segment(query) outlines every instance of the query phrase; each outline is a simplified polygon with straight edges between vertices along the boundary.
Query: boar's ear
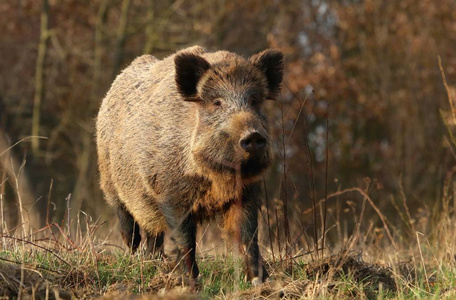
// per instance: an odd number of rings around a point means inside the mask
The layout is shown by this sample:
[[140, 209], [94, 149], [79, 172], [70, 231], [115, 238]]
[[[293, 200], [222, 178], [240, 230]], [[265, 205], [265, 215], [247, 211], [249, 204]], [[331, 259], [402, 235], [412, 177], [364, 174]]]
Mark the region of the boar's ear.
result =
[[187, 101], [195, 101], [197, 94], [197, 85], [202, 76], [207, 69], [209, 69], [210, 65], [204, 58], [195, 54], [189, 53], [183, 53], [177, 55], [174, 60], [175, 64], [175, 79], [178, 91]]
[[250, 57], [249, 60], [250, 62], [264, 73], [266, 77], [268, 85], [269, 93], [267, 96], [270, 99], [275, 99], [280, 92], [282, 79], [283, 75], [283, 55], [281, 51], [272, 49], [268, 49], [261, 52]]

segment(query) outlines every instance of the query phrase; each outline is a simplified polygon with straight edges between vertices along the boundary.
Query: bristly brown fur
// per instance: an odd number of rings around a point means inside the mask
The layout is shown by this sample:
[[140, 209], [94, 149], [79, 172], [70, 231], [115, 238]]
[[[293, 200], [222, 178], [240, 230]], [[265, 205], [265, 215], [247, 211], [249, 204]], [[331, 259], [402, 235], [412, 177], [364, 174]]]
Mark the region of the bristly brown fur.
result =
[[[239, 236], [244, 247], [249, 277], [264, 280], [268, 274], [262, 265], [257, 242], [257, 214], [261, 196], [258, 180], [270, 164], [272, 157], [267, 121], [261, 107], [264, 99], [273, 99], [278, 96], [282, 79], [283, 57], [278, 50], [267, 50], [253, 56], [247, 60], [228, 51], [207, 52], [197, 45], [180, 51], [160, 61], [149, 55], [139, 57], [117, 77], [102, 103], [97, 120], [97, 147], [102, 188], [108, 203], [116, 209], [120, 220], [122, 234], [128, 246], [134, 250], [138, 247], [140, 239], [139, 227], [144, 229], [149, 241], [162, 240], [164, 231], [170, 234], [177, 247], [187, 254], [184, 261], [190, 275], [195, 278], [199, 272], [195, 260], [195, 245], [196, 223], [219, 213], [223, 213], [226, 231]], [[153, 252], [161, 251], [161, 243], [147, 243], [158, 249], [148, 249]]]

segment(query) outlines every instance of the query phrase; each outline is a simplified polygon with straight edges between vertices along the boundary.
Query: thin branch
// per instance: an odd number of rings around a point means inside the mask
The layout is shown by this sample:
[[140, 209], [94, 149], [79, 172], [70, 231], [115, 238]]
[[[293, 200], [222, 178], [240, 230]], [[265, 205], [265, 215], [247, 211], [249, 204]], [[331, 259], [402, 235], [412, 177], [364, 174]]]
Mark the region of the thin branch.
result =
[[13, 144], [13, 145], [7, 148], [7, 149], [0, 153], [0, 156], [4, 155], [7, 152], [17, 145], [26, 140], [31, 139], [48, 139], [47, 137], [41, 136], [30, 136], [26, 137]]
[[441, 58], [442, 57], [438, 56], [438, 60], [439, 68], [442, 78], [443, 82], [447, 95], [449, 103], [451, 108], [451, 112], [453, 120], [454, 121], [456, 121], [456, 114], [454, 106], [452, 97], [451, 92], [447, 83], [445, 74], [442, 65]]

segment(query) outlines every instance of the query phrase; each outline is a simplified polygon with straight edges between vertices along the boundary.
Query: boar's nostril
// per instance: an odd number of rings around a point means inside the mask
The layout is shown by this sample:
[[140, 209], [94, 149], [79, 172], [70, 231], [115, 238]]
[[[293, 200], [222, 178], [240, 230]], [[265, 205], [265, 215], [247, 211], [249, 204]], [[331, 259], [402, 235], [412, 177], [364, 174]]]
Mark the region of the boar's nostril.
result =
[[260, 151], [266, 146], [266, 138], [259, 133], [257, 132], [253, 132], [255, 133], [251, 133], [246, 136], [242, 138], [241, 137], [240, 144], [241, 148], [245, 150], [247, 152], [252, 153]]

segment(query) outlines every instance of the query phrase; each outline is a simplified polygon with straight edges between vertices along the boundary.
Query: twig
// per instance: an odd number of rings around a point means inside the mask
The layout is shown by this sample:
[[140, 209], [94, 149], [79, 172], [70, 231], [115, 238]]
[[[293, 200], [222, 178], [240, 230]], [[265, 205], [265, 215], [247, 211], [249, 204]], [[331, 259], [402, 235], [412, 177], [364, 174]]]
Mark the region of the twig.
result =
[[451, 110], [453, 121], [456, 121], [456, 114], [455, 110], [451, 93], [449, 87], [447, 83], [445, 74], [443, 69], [440, 55], [439, 54], [438, 59], [439, 68], [442, 78], [443, 82], [447, 95]]
[[266, 208], [267, 220], [269, 237], [271, 250], [273, 261], [275, 261], [274, 249], [273, 245], [272, 232], [270, 220], [269, 202], [269, 198], [267, 192], [266, 186], [266, 182], [264, 178], [263, 179], [264, 194], [265, 196]]
[[420, 254], [421, 261], [423, 268], [426, 280], [426, 284], [427, 284], [428, 291], [430, 291], [430, 287], [428, 278], [429, 278], [427, 274], [426, 267], [424, 261], [423, 255], [419, 238], [419, 235], [423, 235], [424, 236], [423, 234], [417, 231], [416, 232], [416, 237], [419, 250]]
[[325, 145], [326, 143], [325, 156], [325, 196], [323, 212], [323, 221], [322, 242], [322, 258], [324, 254], [325, 244], [326, 229], [327, 213], [327, 208], [328, 186], [328, 179], [329, 151], [329, 147], [328, 143], [329, 139], [329, 106], [328, 109], [326, 116], [326, 130]]
[[274, 210], [276, 219], [276, 231], [278, 246], [279, 256], [281, 260], [282, 258], [281, 243], [279, 225], [278, 211], [277, 206], [273, 208], [275, 209]]
[[68, 237], [69, 235], [71, 239], [70, 224], [70, 209], [71, 209], [70, 207], [71, 193], [70, 193], [65, 200], [66, 200], [67, 208], [67, 225], [66, 223], [67, 229], [67, 231]]
[[49, 225], [49, 211], [51, 195], [52, 190], [53, 186], [53, 179], [51, 179], [51, 183], [50, 184], [48, 197], [47, 201], [46, 214], [46, 224]]
[[31, 139], [48, 139], [47, 137], [41, 136], [30, 136], [26, 137], [13, 144], [13, 145], [7, 148], [7, 149], [0, 153], [0, 156], [4, 155], [7, 152], [17, 145], [26, 140]]
[[[20, 167], [17, 175], [13, 172], [14, 177], [15, 181], [15, 185], [18, 199], [19, 209], [23, 226], [22, 227], [24, 237], [26, 236], [25, 225], [26, 223], [24, 219], [24, 211], [22, 201], [21, 193], [20, 193], [18, 176], [20, 176], [20, 174], [24, 166], [25, 166], [26, 161], [24, 158], [23, 162]], [[12, 161], [11, 164], [13, 164]], [[30, 228], [30, 223], [29, 226]]]
[[[287, 177], [288, 172], [287, 167], [288, 169], [286, 158], [286, 152], [287, 152], [285, 136], [284, 111], [282, 106], [281, 113], [282, 137], [281, 141], [282, 143], [282, 160], [283, 178], [283, 182], [281, 186], [283, 198], [283, 215], [284, 219], [283, 220], [285, 240], [285, 255], [288, 256], [290, 252], [291, 238], [290, 234], [290, 230], [288, 216], [288, 198], [287, 183], [288, 175]], [[291, 263], [289, 267], [292, 271], [292, 267]]]

